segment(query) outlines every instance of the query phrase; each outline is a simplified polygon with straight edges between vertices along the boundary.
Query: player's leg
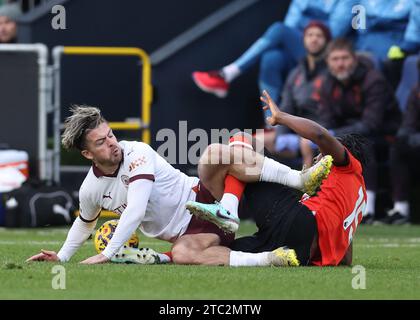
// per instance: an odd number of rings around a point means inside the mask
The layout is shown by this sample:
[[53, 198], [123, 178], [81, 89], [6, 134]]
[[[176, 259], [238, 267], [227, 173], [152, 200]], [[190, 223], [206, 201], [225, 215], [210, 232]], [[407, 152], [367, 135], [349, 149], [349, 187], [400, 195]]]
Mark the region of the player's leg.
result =
[[316, 223], [315, 218], [310, 210], [299, 202], [297, 198], [297, 194], [292, 189], [278, 184], [268, 183], [249, 184], [245, 191], [244, 201], [241, 205], [241, 210], [245, 210], [253, 213], [252, 216], [257, 226], [258, 230], [254, 235], [242, 237], [235, 239], [229, 246], [232, 250], [253, 253], [272, 251], [280, 247], [286, 247], [294, 250], [300, 265], [307, 265], [310, 257], [312, 244], [316, 236]]
[[199, 162], [198, 171], [200, 179], [205, 186], [213, 195], [217, 199], [221, 199], [224, 192], [224, 182], [226, 175], [231, 175], [243, 182], [248, 183], [261, 181], [278, 183], [310, 194], [313, 188], [309, 188], [315, 181], [320, 183], [319, 178], [324, 178], [328, 175], [332, 162], [331, 156], [324, 156], [315, 165], [304, 171], [295, 170], [272, 159], [270, 155], [266, 156], [260, 154], [249, 148], [238, 146], [230, 146], [219, 144], [211, 144], [205, 151]]
[[207, 148], [200, 160], [198, 170], [200, 179], [203, 184], [217, 200], [221, 199], [220, 203], [210, 204], [204, 204], [194, 201], [189, 201], [186, 205], [187, 209], [199, 217], [212, 222], [227, 232], [234, 232], [238, 229], [239, 220], [237, 212], [238, 205], [246, 183], [261, 181], [276, 182], [312, 194], [329, 172], [332, 162], [331, 157], [325, 157], [314, 166], [305, 171], [297, 171], [274, 160], [255, 152], [249, 138], [243, 133], [233, 137], [229, 145], [213, 144]]
[[219, 245], [220, 239], [218, 235], [210, 233], [202, 234], [190, 234], [182, 236], [176, 241], [172, 249], [172, 254], [174, 263], [179, 264], [217, 265], [222, 266], [299, 266], [294, 250], [285, 248], [279, 248], [273, 251], [269, 251], [258, 253], [251, 253], [236, 251], [232, 251], [227, 247]]
[[[203, 219], [208, 220], [217, 225], [227, 232], [236, 232], [239, 223], [238, 212], [238, 205], [245, 187], [246, 183], [233, 175], [228, 174], [232, 164], [242, 163], [244, 158], [243, 152], [250, 152], [253, 150], [252, 143], [252, 137], [245, 133], [241, 133], [234, 136], [230, 139], [229, 145], [214, 144], [208, 147], [206, 151], [200, 160], [198, 171], [201, 182], [219, 202], [212, 204], [204, 204], [196, 202], [189, 202], [186, 207], [193, 213]], [[254, 180], [258, 179], [257, 175]]]
[[202, 233], [198, 234], [189, 234], [181, 236], [174, 244], [172, 248], [172, 252], [173, 262], [177, 264], [190, 264], [213, 265], [229, 265], [229, 255], [230, 250], [226, 247], [220, 246], [220, 238], [217, 234], [211, 233]]

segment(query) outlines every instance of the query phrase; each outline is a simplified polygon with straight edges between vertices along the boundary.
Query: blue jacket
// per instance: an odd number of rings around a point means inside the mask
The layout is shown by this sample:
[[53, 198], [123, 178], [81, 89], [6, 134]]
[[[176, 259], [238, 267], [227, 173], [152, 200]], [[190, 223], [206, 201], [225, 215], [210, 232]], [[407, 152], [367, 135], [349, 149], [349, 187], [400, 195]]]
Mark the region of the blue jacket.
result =
[[319, 20], [326, 24], [330, 29], [333, 37], [344, 36], [351, 31], [352, 7], [360, 1], [352, 0], [292, 0], [284, 22], [287, 26], [298, 29], [302, 31], [309, 22], [313, 20]]
[[406, 51], [410, 53], [414, 53], [419, 50], [420, 44], [420, 0], [415, 0], [410, 11], [410, 15], [409, 20], [407, 27], [405, 31], [404, 38], [401, 48]]
[[420, 36], [418, 32], [419, 22], [420, 0], [360, 0], [359, 4], [365, 8], [366, 18], [366, 29], [356, 29], [356, 34], [355, 46], [358, 51], [368, 51], [372, 53], [381, 60], [385, 60], [389, 47], [396, 45], [405, 49], [404, 46], [410, 46], [412, 41], [418, 41]]

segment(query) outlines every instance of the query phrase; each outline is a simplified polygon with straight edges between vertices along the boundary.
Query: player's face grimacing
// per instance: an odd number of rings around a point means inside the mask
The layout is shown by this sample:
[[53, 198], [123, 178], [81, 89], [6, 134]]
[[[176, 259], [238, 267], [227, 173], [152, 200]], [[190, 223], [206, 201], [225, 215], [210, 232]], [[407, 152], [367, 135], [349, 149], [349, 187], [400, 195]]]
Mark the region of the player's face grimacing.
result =
[[106, 166], [110, 166], [118, 164], [122, 158], [122, 152], [117, 140], [112, 131], [112, 130], [107, 123], [103, 123], [96, 128], [90, 131], [86, 136], [86, 141], [87, 149], [84, 155], [89, 159], [93, 160], [96, 163]]

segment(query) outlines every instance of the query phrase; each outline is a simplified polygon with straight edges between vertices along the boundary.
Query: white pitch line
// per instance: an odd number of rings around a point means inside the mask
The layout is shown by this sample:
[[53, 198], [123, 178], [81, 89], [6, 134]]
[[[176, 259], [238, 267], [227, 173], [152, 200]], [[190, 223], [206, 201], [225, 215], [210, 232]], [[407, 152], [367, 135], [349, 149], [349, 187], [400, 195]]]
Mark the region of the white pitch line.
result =
[[360, 244], [356, 245], [357, 247], [368, 248], [415, 248], [420, 247], [420, 243], [385, 243], [381, 244]]
[[[63, 241], [27, 241], [29, 240], [16, 241], [0, 240], [0, 245], [61, 245], [65, 242]], [[149, 241], [141, 241], [140, 239], [139, 246], [139, 247], [160, 245], [160, 243], [153, 242]], [[93, 243], [91, 242], [85, 242], [84, 245], [90, 245]]]
[[42, 245], [46, 244], [47, 245], [58, 245], [64, 243], [61, 241], [26, 241], [28, 240], [20, 241], [14, 241], [0, 240], [0, 245]]
[[[416, 248], [420, 247], [420, 243], [386, 243], [382, 244], [359, 244], [355, 246], [362, 248]], [[0, 240], [0, 245], [23, 245], [30, 246], [53, 245], [62, 245], [65, 241], [26, 241], [28, 240], [22, 241], [14, 241]], [[139, 241], [139, 247], [154, 247], [162, 245], [162, 244], [154, 242], [148, 241]], [[92, 242], [87, 242], [82, 245], [92, 245]]]
[[363, 240], [367, 240], [369, 242], [377, 242], [381, 243], [396, 242], [407, 242], [420, 243], [420, 237], [401, 238], [377, 238], [371, 237]]

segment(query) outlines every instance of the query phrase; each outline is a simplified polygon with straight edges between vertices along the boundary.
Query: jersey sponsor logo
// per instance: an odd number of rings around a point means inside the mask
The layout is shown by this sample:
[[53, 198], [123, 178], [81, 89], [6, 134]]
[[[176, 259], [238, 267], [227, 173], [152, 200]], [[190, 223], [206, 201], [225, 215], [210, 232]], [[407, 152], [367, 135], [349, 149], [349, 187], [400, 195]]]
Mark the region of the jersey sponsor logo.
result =
[[108, 198], [112, 200], [111, 193], [112, 192], [108, 192], [108, 195], [103, 195], [103, 199], [104, 199]]
[[144, 156], [141, 157], [131, 162], [129, 166], [129, 173], [138, 167], [147, 163], [146, 157]]
[[121, 180], [125, 186], [128, 186], [129, 184], [129, 177], [126, 175], [122, 175], [121, 178]]

